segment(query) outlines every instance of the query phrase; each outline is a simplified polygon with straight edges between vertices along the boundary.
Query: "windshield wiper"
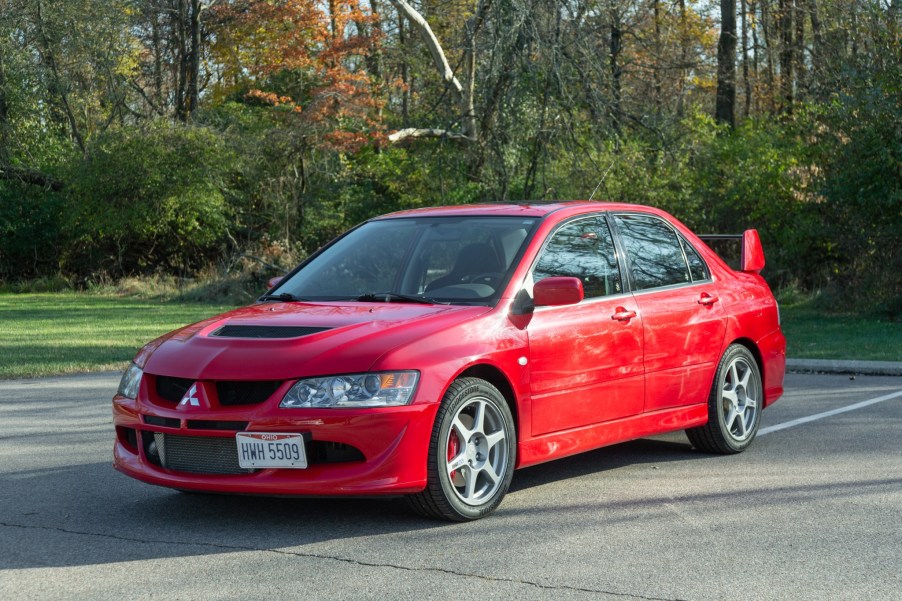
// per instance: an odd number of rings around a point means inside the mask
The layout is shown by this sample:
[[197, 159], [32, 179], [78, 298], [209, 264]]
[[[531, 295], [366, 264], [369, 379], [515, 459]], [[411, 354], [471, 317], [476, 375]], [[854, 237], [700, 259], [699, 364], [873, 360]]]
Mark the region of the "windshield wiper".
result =
[[270, 294], [264, 295], [258, 298], [258, 301], [270, 301], [293, 302], [299, 302], [307, 300], [296, 296], [292, 294], [288, 293], [280, 293], [276, 294]]
[[408, 295], [392, 292], [381, 292], [379, 293], [370, 293], [359, 296], [355, 300], [359, 302], [388, 302], [397, 301], [424, 304], [446, 304], [424, 296], [416, 296]]

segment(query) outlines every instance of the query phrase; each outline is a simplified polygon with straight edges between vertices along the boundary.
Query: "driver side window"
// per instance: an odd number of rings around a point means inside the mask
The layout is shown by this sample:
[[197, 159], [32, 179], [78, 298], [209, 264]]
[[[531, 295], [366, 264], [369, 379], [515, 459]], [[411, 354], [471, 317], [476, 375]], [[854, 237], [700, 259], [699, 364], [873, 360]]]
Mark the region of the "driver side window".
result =
[[605, 219], [599, 215], [567, 223], [554, 232], [544, 249], [533, 271], [533, 281], [537, 282], [548, 277], [559, 276], [576, 277], [582, 281], [586, 299], [622, 293], [621, 278], [611, 234]]

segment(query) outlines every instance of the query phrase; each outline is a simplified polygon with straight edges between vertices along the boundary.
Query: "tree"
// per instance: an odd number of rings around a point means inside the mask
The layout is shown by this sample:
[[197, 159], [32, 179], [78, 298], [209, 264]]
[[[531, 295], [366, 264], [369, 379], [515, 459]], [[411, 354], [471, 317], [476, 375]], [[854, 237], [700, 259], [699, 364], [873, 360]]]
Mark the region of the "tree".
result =
[[241, 93], [245, 102], [269, 106], [283, 113], [284, 124], [295, 129], [306, 145], [344, 150], [356, 149], [368, 142], [382, 138], [379, 114], [383, 84], [372, 77], [366, 69], [368, 56], [377, 51], [379, 34], [366, 27], [377, 18], [356, 0], [332, 0], [325, 4], [311, 0], [290, 0], [274, 3], [263, 0], [236, 0], [216, 5], [211, 25], [216, 39], [212, 49], [213, 57], [221, 64], [222, 82], [218, 94]]
[[419, 33], [430, 53], [441, 79], [454, 98], [458, 107], [461, 126], [460, 132], [434, 128], [405, 128], [388, 136], [390, 141], [397, 142], [413, 138], [432, 137], [441, 137], [474, 142], [478, 140], [477, 120], [474, 104], [475, 81], [477, 60], [476, 53], [476, 36], [484, 21], [492, 0], [479, 0], [472, 18], [467, 21], [466, 28], [467, 35], [462, 62], [465, 72], [463, 85], [459, 80], [449, 62], [442, 46], [426, 19], [405, 0], [389, 0], [398, 12], [405, 17]]
[[721, 0], [721, 28], [717, 54], [717, 86], [715, 118], [719, 123], [728, 124], [731, 128], [735, 127], [736, 73], [736, 45], [737, 41], [736, 28], [736, 5], [735, 0]]

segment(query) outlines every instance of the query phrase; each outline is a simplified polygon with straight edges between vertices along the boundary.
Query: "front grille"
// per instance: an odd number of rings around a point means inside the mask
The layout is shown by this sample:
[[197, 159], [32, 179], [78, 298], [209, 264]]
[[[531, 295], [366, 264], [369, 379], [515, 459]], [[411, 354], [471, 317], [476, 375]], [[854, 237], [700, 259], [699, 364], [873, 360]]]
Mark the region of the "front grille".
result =
[[173, 435], [155, 432], [153, 434], [161, 465], [166, 468], [176, 471], [199, 474], [231, 475], [253, 473], [253, 469], [243, 469], [239, 466], [237, 447], [234, 437], [202, 437]]
[[191, 379], [162, 376], [155, 376], [157, 395], [163, 399], [173, 403], [179, 403], [189, 388], [195, 381]]
[[[220, 406], [253, 405], [261, 403], [267, 399], [278, 389], [282, 382], [278, 381], [219, 381], [215, 383]], [[187, 391], [196, 381], [192, 379], [156, 375], [155, 380], [156, 392], [158, 397], [171, 403], [179, 403]]]
[[296, 338], [329, 330], [329, 327], [280, 326], [246, 325], [226, 325], [212, 333], [211, 336], [222, 337], [245, 338], [260, 338], [275, 339]]
[[217, 381], [216, 386], [220, 405], [226, 406], [259, 404], [269, 398], [281, 384], [281, 381]]
[[248, 422], [244, 421], [194, 420], [187, 420], [187, 428], [190, 429], [213, 430], [236, 431], [242, 431], [247, 428]]
[[143, 417], [144, 422], [151, 425], [173, 428], [179, 428], [181, 424], [179, 419], [145, 415]]

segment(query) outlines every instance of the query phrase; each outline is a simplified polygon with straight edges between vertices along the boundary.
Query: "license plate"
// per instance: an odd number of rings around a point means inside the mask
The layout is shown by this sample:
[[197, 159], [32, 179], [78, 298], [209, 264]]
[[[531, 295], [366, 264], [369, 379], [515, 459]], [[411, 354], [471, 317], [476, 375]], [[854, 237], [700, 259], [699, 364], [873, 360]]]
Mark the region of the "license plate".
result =
[[240, 468], [278, 468], [301, 469], [308, 467], [303, 436], [298, 433], [279, 433], [241, 432], [236, 434], [239, 462]]

